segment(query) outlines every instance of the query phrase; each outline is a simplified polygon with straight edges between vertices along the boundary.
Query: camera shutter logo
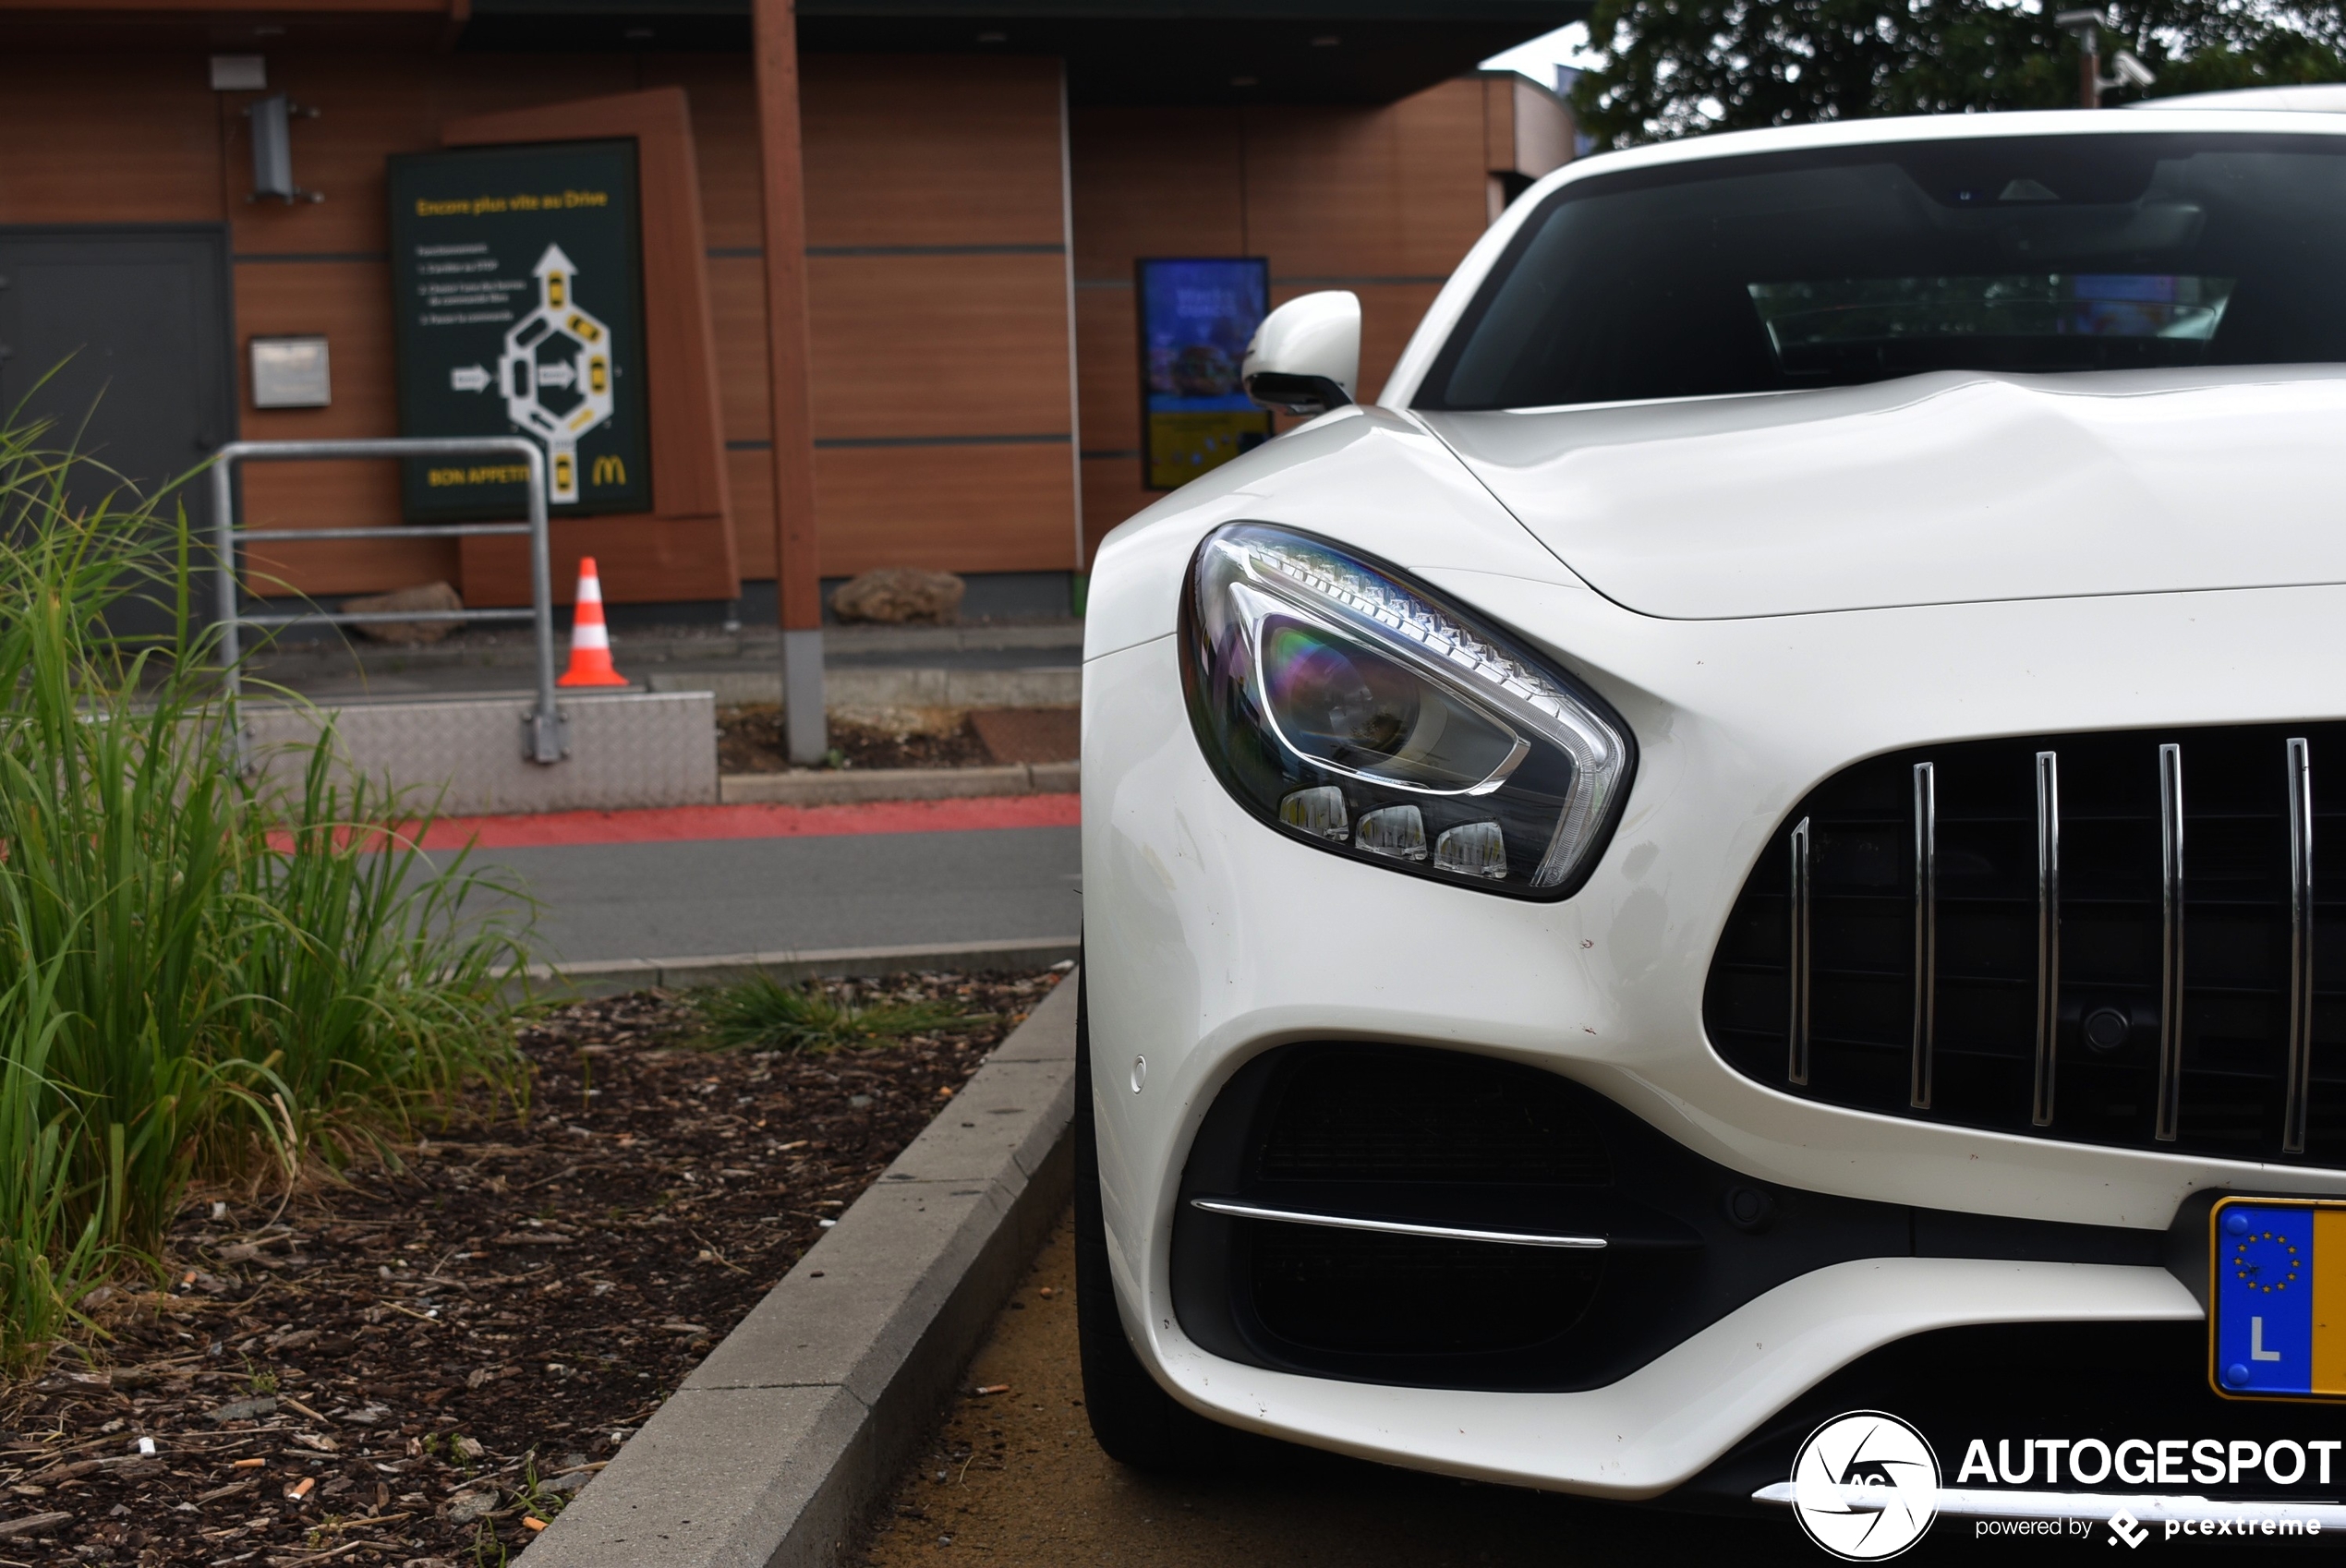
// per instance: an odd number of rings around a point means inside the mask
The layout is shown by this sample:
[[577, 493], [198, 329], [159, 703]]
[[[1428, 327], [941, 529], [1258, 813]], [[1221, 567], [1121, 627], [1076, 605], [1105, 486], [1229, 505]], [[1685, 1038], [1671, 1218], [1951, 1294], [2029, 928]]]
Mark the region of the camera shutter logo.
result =
[[1823, 1550], [1849, 1562], [1878, 1562], [1896, 1556], [1923, 1538], [1935, 1515], [1941, 1472], [1934, 1453], [1921, 1432], [1898, 1417], [1867, 1410], [1837, 1417], [1812, 1432], [1795, 1457], [1793, 1512], [1806, 1533]]

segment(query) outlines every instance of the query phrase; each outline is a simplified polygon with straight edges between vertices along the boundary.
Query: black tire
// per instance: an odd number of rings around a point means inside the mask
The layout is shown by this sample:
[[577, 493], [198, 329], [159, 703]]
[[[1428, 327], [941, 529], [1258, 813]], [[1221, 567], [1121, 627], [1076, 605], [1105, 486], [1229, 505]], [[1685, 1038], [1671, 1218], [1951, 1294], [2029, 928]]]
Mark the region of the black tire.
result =
[[1085, 977], [1079, 971], [1076, 1103], [1074, 1127], [1077, 1314], [1085, 1409], [1098, 1445], [1114, 1460], [1140, 1470], [1193, 1473], [1220, 1467], [1233, 1435], [1171, 1399], [1142, 1364], [1126, 1337], [1114, 1294], [1101, 1203]]

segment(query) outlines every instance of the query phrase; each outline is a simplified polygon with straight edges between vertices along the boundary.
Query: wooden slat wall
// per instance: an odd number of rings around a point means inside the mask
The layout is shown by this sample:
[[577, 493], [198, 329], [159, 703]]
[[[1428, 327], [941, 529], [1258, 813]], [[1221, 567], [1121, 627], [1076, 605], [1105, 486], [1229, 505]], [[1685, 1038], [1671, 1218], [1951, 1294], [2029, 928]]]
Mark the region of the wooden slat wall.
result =
[[203, 57], [173, 54], [56, 55], [0, 53], [0, 223], [220, 223], [224, 213], [220, 156], [220, 107], [210, 90]]
[[[1377, 110], [1285, 107], [1243, 110], [1087, 108], [1074, 112], [1072, 151], [1086, 554], [1114, 525], [1159, 497], [1143, 488], [1133, 263], [1146, 256], [1260, 255], [1269, 259], [1275, 305], [1318, 288], [1346, 288], [1360, 296], [1363, 310], [1362, 394], [1373, 398], [1445, 278], [1485, 227], [1490, 127], [1484, 80], [1464, 77]], [[1511, 99], [1506, 136], [1516, 136]]]
[[[1049, 59], [808, 55], [804, 90], [823, 572], [831, 576], [893, 563], [975, 571], [1050, 570], [1074, 565], [1074, 509], [1058, 66]], [[328, 199], [292, 207], [250, 203], [243, 94], [212, 93], [200, 54], [18, 57], [0, 65], [0, 223], [225, 221], [232, 224], [239, 352], [253, 334], [322, 332], [333, 345], [335, 402], [330, 410], [243, 412], [245, 435], [289, 437], [390, 434], [393, 430], [383, 158], [434, 147], [445, 121], [673, 84], [687, 91], [696, 145], [722, 429], [741, 575], [773, 573], [756, 116], [747, 59], [740, 56], [271, 54], [271, 87], [322, 112], [294, 127], [296, 176]], [[1373, 395], [1428, 301], [1485, 223], [1484, 184], [1500, 123], [1519, 168], [1550, 155], [1552, 106], [1464, 78], [1383, 109], [1081, 110], [1070, 126], [1084, 535], [1092, 541], [1154, 498], [1141, 488], [1132, 261], [1143, 255], [1267, 255], [1278, 301], [1314, 287], [1353, 287], [1365, 305], [1363, 383]], [[389, 467], [257, 469], [248, 493], [255, 522], [396, 525], [397, 500]], [[377, 591], [453, 571], [445, 545], [387, 537], [382, 544], [287, 546], [269, 565], [302, 592]]]
[[[831, 577], [891, 564], [967, 571], [1062, 570], [1074, 565], [1074, 505], [1058, 64], [1049, 60], [807, 55], [802, 60], [821, 572]], [[774, 572], [756, 127], [745, 62], [671, 61], [666, 67], [691, 92], [699, 147], [722, 403], [744, 577]]]
[[1521, 77], [1511, 77], [1505, 84], [1512, 103], [1513, 163], [1501, 166], [1535, 178], [1557, 169], [1574, 157], [1577, 127], [1571, 109], [1554, 94]]

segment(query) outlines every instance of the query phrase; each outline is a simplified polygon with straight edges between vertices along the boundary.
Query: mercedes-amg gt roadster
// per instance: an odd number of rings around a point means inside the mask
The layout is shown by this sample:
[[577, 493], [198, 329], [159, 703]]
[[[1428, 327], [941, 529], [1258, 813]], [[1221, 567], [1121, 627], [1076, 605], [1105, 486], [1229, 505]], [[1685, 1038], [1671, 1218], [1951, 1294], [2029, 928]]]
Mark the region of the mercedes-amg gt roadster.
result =
[[2042, 1514], [2074, 1493], [2340, 1502], [2346, 1488], [2334, 1398], [2346, 1398], [2346, 116], [2211, 108], [1887, 120], [1711, 137], [1576, 161], [1533, 187], [1473, 246], [1372, 403], [1360, 398], [1357, 299], [1309, 294], [1264, 320], [1244, 367], [1256, 400], [1313, 417], [1163, 499], [1106, 540], [1090, 584], [1082, 702], [1083, 1040], [1077, 1140], [1081, 1307], [1089, 1414], [1110, 1453], [1141, 1466], [1213, 1463], [1268, 1438], [1449, 1475], [1625, 1499], [1766, 1510], [1783, 1502], [1800, 1440], [1841, 1412], [1888, 1411], [1929, 1437], [1943, 1508]]

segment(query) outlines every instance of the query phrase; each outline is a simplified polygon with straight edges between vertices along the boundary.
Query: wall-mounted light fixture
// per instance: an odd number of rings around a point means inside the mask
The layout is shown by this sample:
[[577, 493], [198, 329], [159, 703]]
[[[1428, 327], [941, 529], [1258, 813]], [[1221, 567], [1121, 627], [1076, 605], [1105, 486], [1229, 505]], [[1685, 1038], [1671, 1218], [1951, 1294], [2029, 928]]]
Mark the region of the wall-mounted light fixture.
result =
[[285, 93], [274, 93], [248, 104], [245, 112], [250, 123], [253, 162], [253, 191], [249, 200], [275, 198], [291, 204], [297, 201], [323, 201], [323, 193], [301, 189], [295, 185], [290, 156], [290, 121], [295, 115], [314, 119], [320, 111], [293, 104]]

